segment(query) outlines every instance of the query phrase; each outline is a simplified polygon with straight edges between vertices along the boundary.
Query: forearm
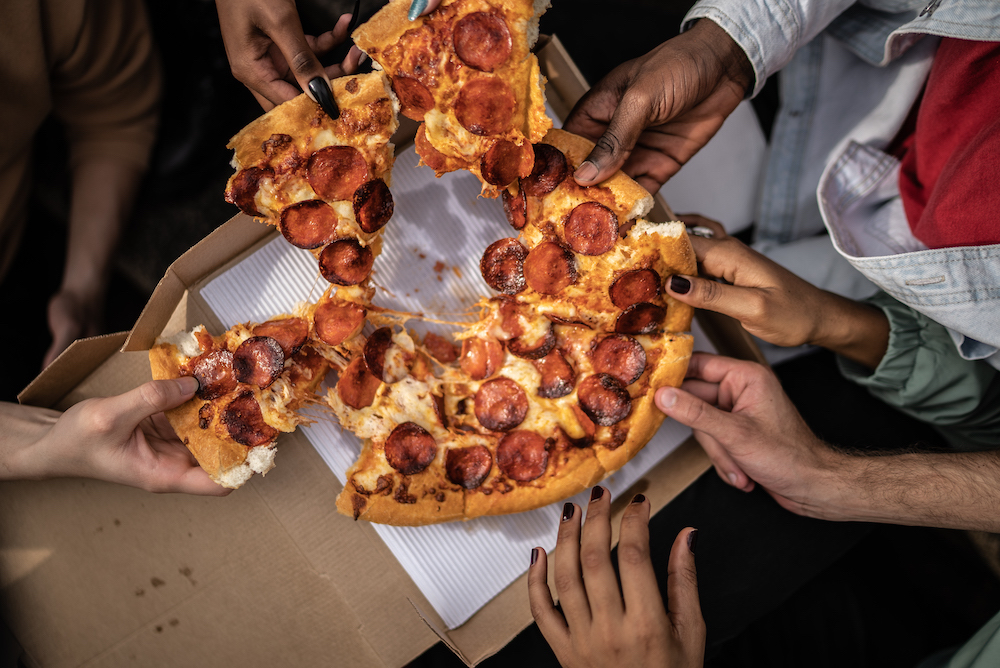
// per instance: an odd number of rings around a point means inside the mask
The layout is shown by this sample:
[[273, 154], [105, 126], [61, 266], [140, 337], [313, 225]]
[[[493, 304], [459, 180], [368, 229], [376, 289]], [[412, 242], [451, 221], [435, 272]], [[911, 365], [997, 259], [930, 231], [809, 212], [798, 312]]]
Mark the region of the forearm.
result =
[[39, 443], [55, 424], [62, 413], [47, 409], [23, 406], [0, 401], [0, 434], [4, 434], [0, 440], [0, 480], [13, 480], [40, 477], [32, 467], [33, 459], [30, 452], [35, 444]]
[[854, 301], [826, 291], [821, 291], [817, 312], [822, 314], [817, 321], [816, 331], [810, 336], [809, 343], [822, 347], [871, 369], [875, 369], [884, 356], [888, 347], [890, 331], [890, 323], [884, 312], [877, 307], [861, 302]]

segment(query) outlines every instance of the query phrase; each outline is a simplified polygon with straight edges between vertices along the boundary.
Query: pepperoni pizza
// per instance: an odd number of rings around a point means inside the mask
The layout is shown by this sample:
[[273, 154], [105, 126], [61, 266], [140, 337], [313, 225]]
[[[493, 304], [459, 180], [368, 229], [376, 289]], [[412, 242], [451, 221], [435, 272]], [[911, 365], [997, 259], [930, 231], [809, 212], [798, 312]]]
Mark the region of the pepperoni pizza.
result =
[[549, 3], [530, 0], [443, 0], [434, 13], [408, 21], [409, 0], [392, 0], [352, 34], [355, 43], [385, 71], [400, 102], [402, 114], [421, 123], [416, 136], [416, 149], [423, 162], [438, 174], [465, 169], [481, 178], [483, 195], [496, 198], [501, 188], [530, 173], [533, 163], [532, 144], [540, 140], [553, 124], [544, 109], [543, 80], [536, 56], [529, 51], [538, 37], [538, 18]]

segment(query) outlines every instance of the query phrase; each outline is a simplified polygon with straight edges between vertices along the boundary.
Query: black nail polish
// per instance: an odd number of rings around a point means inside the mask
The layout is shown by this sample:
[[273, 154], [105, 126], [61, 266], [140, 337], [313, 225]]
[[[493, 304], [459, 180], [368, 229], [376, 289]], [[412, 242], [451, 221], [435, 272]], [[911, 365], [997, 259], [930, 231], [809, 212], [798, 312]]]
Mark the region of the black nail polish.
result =
[[530, 563], [532, 565], [536, 564], [539, 554], [538, 548], [531, 548]]
[[574, 511], [574, 504], [570, 503], [565, 503], [563, 509], [562, 517], [562, 521], [566, 521], [573, 517]]
[[601, 486], [595, 486], [592, 490], [590, 501], [592, 502], [602, 498], [604, 490]]
[[671, 277], [670, 282], [670, 289], [674, 292], [680, 294], [687, 294], [691, 288], [691, 284], [689, 280], [681, 276], [675, 276], [677, 275]]
[[691, 553], [695, 553], [698, 535], [698, 530], [696, 529], [689, 533], [687, 538], [687, 542], [689, 549]]
[[636, 494], [633, 498], [631, 502], [631, 504], [639, 504], [643, 502], [644, 502], [646, 497], [643, 494], [639, 493], [641, 494]]
[[339, 118], [340, 112], [334, 100], [331, 89], [326, 80], [321, 77], [316, 77], [309, 82], [308, 86], [309, 90], [320, 105], [328, 115], [335, 120]]

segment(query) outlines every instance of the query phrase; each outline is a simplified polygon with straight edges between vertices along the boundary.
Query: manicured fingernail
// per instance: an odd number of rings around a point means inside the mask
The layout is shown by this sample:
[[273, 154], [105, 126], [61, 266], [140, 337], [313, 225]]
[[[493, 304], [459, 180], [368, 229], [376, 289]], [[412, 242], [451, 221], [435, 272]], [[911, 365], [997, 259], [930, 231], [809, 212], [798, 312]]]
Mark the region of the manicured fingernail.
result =
[[199, 381], [194, 376], [185, 376], [175, 379], [175, 381], [182, 394], [194, 394], [200, 387]]
[[409, 9], [408, 18], [409, 21], [415, 21], [426, 8], [428, 4], [428, 0], [413, 0]]
[[691, 284], [689, 280], [681, 276], [673, 275], [670, 280], [670, 289], [674, 292], [680, 294], [687, 294], [691, 288]]
[[592, 502], [599, 499], [603, 496], [603, 492], [604, 492], [603, 488], [599, 486], [595, 486], [592, 490], [590, 501]]
[[646, 497], [643, 494], [639, 493], [641, 494], [636, 494], [633, 498], [631, 502], [631, 504], [640, 504], [645, 501]]
[[695, 529], [688, 534], [687, 541], [688, 547], [691, 553], [695, 553], [696, 549], [698, 535], [698, 531], [699, 530]]
[[530, 563], [532, 565], [536, 564], [539, 554], [539, 548], [531, 548]]
[[562, 521], [566, 521], [573, 517], [574, 511], [574, 504], [570, 503], [565, 503], [563, 508], [562, 517]]
[[328, 82], [323, 77], [316, 77], [309, 82], [308, 86], [309, 90], [313, 97], [330, 117], [335, 120], [340, 116], [339, 110], [335, 102]]
[[589, 181], [595, 179], [599, 170], [595, 164], [586, 160], [577, 169], [574, 175], [575, 179], [579, 181]]

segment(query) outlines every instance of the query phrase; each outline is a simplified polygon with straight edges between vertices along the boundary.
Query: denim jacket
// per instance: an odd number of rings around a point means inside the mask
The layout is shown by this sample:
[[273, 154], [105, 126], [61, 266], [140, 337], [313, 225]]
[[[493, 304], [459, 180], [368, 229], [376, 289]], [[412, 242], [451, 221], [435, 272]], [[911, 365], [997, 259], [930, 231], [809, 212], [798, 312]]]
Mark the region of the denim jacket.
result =
[[744, 49], [756, 73], [755, 95], [769, 75], [781, 69], [780, 90], [782, 104], [772, 132], [771, 147], [757, 214], [757, 244], [784, 244], [828, 230], [836, 250], [858, 271], [895, 299], [947, 327], [961, 357], [970, 360], [981, 359], [1000, 369], [1000, 249], [1000, 245], [929, 250], [912, 235], [898, 193], [898, 161], [884, 151], [901, 127], [925, 82], [940, 36], [1000, 42], [1000, 2], [985, 0], [876, 0], [854, 3], [844, 0], [702, 0], [686, 15], [685, 25], [702, 16], [717, 22]]

